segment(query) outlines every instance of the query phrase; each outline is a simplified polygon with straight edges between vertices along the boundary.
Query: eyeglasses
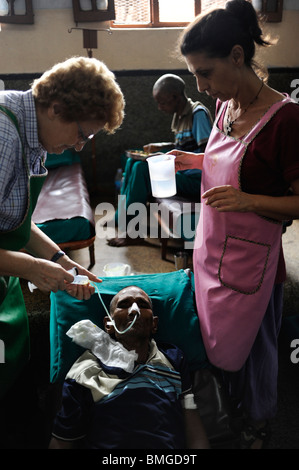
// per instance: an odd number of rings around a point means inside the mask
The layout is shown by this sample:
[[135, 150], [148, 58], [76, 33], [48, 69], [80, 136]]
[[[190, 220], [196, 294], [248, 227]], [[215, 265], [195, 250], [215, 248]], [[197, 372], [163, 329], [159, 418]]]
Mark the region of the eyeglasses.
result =
[[91, 134], [88, 136], [85, 135], [79, 123], [77, 121], [78, 130], [80, 138], [81, 139], [79, 143], [81, 144], [83, 143], [85, 144], [94, 137], [94, 134]]

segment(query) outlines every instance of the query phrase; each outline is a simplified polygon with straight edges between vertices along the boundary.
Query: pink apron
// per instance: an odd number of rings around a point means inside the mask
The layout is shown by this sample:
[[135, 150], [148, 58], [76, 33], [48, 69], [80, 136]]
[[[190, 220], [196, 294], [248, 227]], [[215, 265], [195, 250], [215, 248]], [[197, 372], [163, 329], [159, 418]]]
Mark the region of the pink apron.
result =
[[[249, 354], [267, 308], [275, 280], [281, 244], [282, 225], [272, 220], [250, 213], [229, 212], [221, 213], [203, 203], [194, 246], [194, 262], [196, 301], [203, 339], [209, 360], [215, 366], [228, 371], [237, 371], [243, 366]], [[242, 162], [250, 143], [281, 107], [292, 101], [289, 97], [272, 106], [255, 126], [248, 133], [242, 141], [224, 134], [216, 125], [223, 109], [223, 105], [214, 124], [204, 156], [202, 176], [202, 193], [215, 186], [230, 185], [241, 190], [240, 174]]]

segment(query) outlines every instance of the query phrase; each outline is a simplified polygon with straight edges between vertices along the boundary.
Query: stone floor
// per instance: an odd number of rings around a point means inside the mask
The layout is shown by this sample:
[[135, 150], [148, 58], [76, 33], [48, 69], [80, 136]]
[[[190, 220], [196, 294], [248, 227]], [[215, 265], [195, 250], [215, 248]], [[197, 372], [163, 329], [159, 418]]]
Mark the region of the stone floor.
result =
[[[291, 338], [289, 334], [281, 334], [279, 341], [279, 355], [280, 367], [278, 389], [278, 411], [277, 416], [273, 423], [273, 435], [269, 445], [269, 449], [299, 449], [299, 364], [293, 364], [290, 359], [291, 350], [290, 345]], [[159, 241], [154, 239], [141, 246], [130, 246], [119, 248], [107, 246], [106, 237], [112, 237], [114, 232], [110, 230], [102, 237], [97, 237], [95, 243], [96, 263], [92, 270], [99, 277], [103, 276], [103, 267], [107, 262], [119, 261], [130, 264], [133, 273], [169, 272], [174, 270], [174, 253], [183, 248], [180, 243], [171, 241], [167, 256], [167, 261], [161, 260], [161, 255]], [[48, 369], [45, 363], [48, 357], [48, 350], [49, 346], [47, 341], [48, 329], [49, 297], [36, 291], [32, 295], [28, 292], [27, 285], [23, 283], [23, 290], [25, 294], [25, 299], [30, 317], [30, 325], [32, 336], [32, 356], [34, 364], [34, 369], [39, 371], [38, 376], [41, 383], [47, 384], [48, 378]], [[284, 317], [290, 318], [299, 312], [299, 262], [299, 221], [295, 221], [287, 230], [283, 237], [283, 242], [286, 260], [288, 277], [285, 287], [285, 296]], [[70, 254], [75, 260], [87, 268], [89, 264], [88, 248]], [[190, 255], [189, 265], [192, 269], [192, 260]], [[95, 222], [99, 223], [99, 217]]]

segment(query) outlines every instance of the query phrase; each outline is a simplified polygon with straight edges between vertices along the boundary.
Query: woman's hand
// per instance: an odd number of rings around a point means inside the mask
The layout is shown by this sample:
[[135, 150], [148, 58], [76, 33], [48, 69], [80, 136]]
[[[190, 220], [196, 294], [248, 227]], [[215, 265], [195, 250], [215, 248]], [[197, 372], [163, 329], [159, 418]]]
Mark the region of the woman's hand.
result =
[[[30, 262], [24, 262], [25, 268], [20, 271], [19, 262], [15, 269], [16, 273], [22, 277], [31, 281], [41, 290], [45, 292], [65, 290], [71, 295], [81, 300], [88, 300], [95, 291], [95, 288], [91, 285], [84, 286], [71, 284], [75, 276], [66, 271], [76, 268], [79, 274], [87, 276], [91, 282], [101, 282], [95, 275], [71, 259], [66, 255], [63, 256], [55, 263], [48, 261], [59, 248], [55, 243], [32, 222], [31, 225], [31, 236], [26, 248], [34, 257], [29, 257]], [[24, 254], [21, 256], [29, 256]]]
[[249, 212], [254, 211], [254, 207], [253, 202], [254, 195], [247, 194], [229, 185], [214, 187], [205, 192], [202, 196], [202, 202], [216, 209], [220, 212]]
[[202, 153], [197, 153], [185, 152], [178, 150], [174, 150], [170, 152], [167, 153], [175, 156], [175, 171], [181, 171], [189, 169], [202, 169], [204, 154]]
[[[72, 284], [68, 282], [65, 286], [65, 290], [69, 293], [68, 294], [80, 300], [87, 300], [93, 295], [95, 291], [95, 287], [90, 284], [82, 285]], [[78, 269], [77, 270], [79, 275], [83, 275], [88, 277], [90, 281], [97, 283], [102, 282], [97, 276], [86, 269], [77, 263], [76, 263], [67, 256], [66, 255], [60, 258], [58, 262], [67, 270], [74, 268]]]
[[67, 283], [71, 283], [75, 277], [65, 269], [59, 264], [44, 259], [38, 258], [32, 258], [29, 268], [29, 272], [25, 273], [24, 277], [34, 284], [37, 288], [44, 292], [56, 292], [59, 290], [65, 290]]
[[202, 196], [202, 202], [217, 210], [219, 212], [252, 212], [258, 215], [272, 219], [280, 222], [288, 220], [299, 219], [299, 179], [291, 183], [292, 185], [293, 194], [285, 196], [277, 197], [245, 193], [229, 185], [214, 187], [206, 191]]
[[44, 259], [36, 258], [33, 265], [33, 269], [31, 269], [28, 278], [37, 288], [44, 292], [56, 292], [59, 290], [65, 290], [72, 296], [80, 300], [88, 300], [95, 291], [95, 287], [89, 284], [81, 285], [72, 284], [74, 276], [68, 271], [75, 267], [80, 275], [84, 275], [88, 277], [90, 281], [97, 283], [101, 281], [92, 273], [78, 264], [72, 261], [68, 256], [64, 256], [59, 262], [55, 263]]

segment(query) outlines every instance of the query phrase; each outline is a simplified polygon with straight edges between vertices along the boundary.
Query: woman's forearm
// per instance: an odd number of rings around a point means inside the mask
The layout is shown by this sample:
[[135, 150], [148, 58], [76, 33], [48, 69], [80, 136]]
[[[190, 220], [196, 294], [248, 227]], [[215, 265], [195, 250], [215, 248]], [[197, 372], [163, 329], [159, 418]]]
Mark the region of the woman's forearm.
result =
[[35, 259], [31, 255], [21, 252], [10, 251], [6, 250], [0, 249], [0, 275], [5, 276], [10, 276], [21, 277], [25, 279], [30, 279], [30, 272], [32, 272], [34, 268]]
[[283, 221], [293, 219], [299, 219], [299, 195], [293, 195], [291, 196], [280, 197], [260, 196], [253, 196], [254, 205], [253, 206], [253, 212], [261, 216], [268, 217], [276, 220]]
[[281, 221], [293, 219], [299, 219], [299, 194], [294, 194], [291, 196], [275, 197], [273, 196], [257, 195], [246, 193], [239, 190], [230, 185], [225, 185], [223, 186], [213, 187], [202, 194], [202, 202], [210, 206], [220, 212], [252, 212], [258, 215]]
[[291, 184], [292, 195], [285, 196], [281, 197], [259, 196], [253, 196], [254, 206], [254, 211], [259, 215], [272, 218], [281, 221], [293, 219], [299, 219], [299, 180], [294, 180]]
[[37, 257], [45, 259], [50, 260], [55, 253], [60, 249], [58, 245], [54, 242], [31, 221], [31, 233], [29, 241], [25, 248], [28, 252]]

